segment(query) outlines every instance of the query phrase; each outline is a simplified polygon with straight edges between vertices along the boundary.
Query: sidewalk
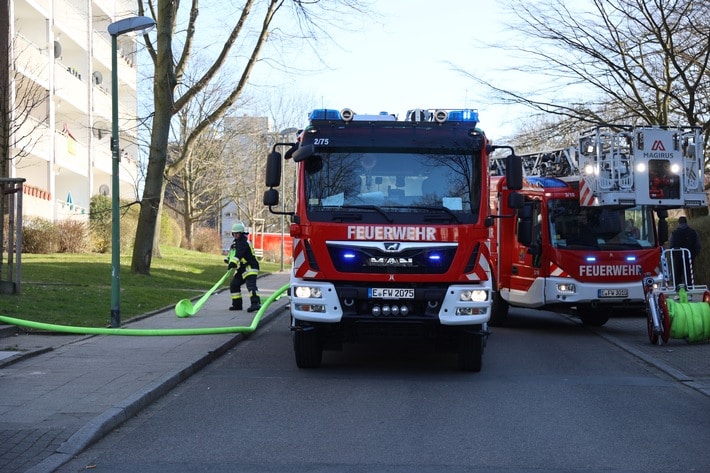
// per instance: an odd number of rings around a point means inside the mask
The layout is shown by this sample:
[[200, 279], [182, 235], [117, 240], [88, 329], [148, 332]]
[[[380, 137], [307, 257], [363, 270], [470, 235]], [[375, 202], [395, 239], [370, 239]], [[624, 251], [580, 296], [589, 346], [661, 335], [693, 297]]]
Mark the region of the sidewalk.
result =
[[652, 345], [649, 340], [646, 325], [646, 318], [633, 315], [612, 317], [603, 327], [591, 328], [594, 332], [633, 355], [652, 365], [683, 384], [710, 397], [710, 342], [690, 343], [681, 339], [669, 339], [668, 343], [661, 345]]
[[[154, 336], [73, 335], [48, 333], [27, 335], [21, 331], [15, 335], [15, 327], [3, 327], [0, 342], [0, 471], [5, 473], [22, 472], [40, 473], [53, 471], [98, 439], [236, 345], [244, 337], [240, 332], [214, 335]], [[139, 329], [178, 329], [250, 326], [256, 314], [243, 311], [229, 311], [230, 299], [226, 290], [211, 296], [193, 317], [178, 318], [171, 307], [134, 321], [122, 323], [122, 328]], [[266, 275], [259, 278], [259, 290], [263, 301], [289, 282], [289, 274], [285, 272]], [[284, 313], [289, 297], [281, 297], [265, 310], [260, 325]]]

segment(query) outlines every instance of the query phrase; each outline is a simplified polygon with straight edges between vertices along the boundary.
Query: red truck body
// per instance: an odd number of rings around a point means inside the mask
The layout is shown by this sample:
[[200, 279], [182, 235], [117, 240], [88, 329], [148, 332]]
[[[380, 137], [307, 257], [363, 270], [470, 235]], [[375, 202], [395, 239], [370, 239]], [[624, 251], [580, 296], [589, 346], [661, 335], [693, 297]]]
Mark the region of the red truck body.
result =
[[706, 205], [702, 182], [694, 177], [704, 168], [699, 130], [650, 127], [622, 128], [617, 131], [601, 127], [581, 136], [579, 147], [521, 156], [526, 175], [522, 189], [516, 192], [525, 198], [524, 209], [516, 213], [508, 205], [510, 191], [503, 176], [492, 176], [490, 201], [493, 214], [516, 216], [497, 218], [491, 244], [496, 290], [491, 325], [503, 325], [509, 306], [569, 312], [579, 316], [587, 325], [605, 324], [613, 310], [622, 307], [645, 310], [645, 299], [642, 281], [645, 276], [660, 279], [660, 253], [667, 234], [666, 209]]
[[[307, 368], [319, 366], [324, 349], [340, 349], [344, 343], [416, 341], [430, 342], [442, 350], [458, 352], [462, 370], [480, 371], [492, 300], [491, 266], [488, 225], [489, 143], [477, 124], [477, 113], [472, 110], [412, 110], [403, 121], [391, 115], [361, 116], [347, 109], [340, 111], [328, 109], [312, 111], [309, 123], [284, 157], [295, 162], [297, 177], [295, 208], [291, 215], [290, 233], [293, 238], [293, 261], [290, 290], [295, 357], [299, 367]], [[267, 162], [267, 186], [264, 201], [275, 214], [282, 157], [274, 149]]]

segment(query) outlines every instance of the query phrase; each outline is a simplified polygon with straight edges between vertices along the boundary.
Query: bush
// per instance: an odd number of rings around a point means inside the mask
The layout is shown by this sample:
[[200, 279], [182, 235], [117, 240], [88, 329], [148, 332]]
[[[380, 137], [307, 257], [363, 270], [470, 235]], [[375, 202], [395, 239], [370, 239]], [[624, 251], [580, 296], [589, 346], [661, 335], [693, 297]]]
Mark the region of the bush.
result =
[[221, 241], [220, 232], [215, 229], [203, 227], [198, 227], [193, 234], [192, 249], [198, 251], [205, 253], [217, 254], [221, 254]]
[[23, 221], [22, 236], [22, 251], [26, 253], [46, 254], [58, 252], [60, 247], [60, 234], [57, 226], [48, 220], [37, 217], [28, 218]]
[[57, 223], [56, 225], [59, 237], [59, 253], [84, 253], [90, 250], [90, 242], [87, 237], [88, 235], [88, 230], [87, 226], [84, 222], [71, 220], [65, 220]]
[[[111, 249], [113, 236], [112, 219], [112, 200], [109, 196], [96, 195], [92, 197], [90, 205], [90, 223], [89, 227], [90, 235], [90, 251], [101, 253], [108, 253]], [[135, 205], [130, 206], [126, 206], [126, 202], [121, 202], [119, 211], [120, 223], [120, 249], [121, 253], [126, 253], [130, 251], [133, 246], [137, 224], [139, 211], [139, 206]]]
[[108, 196], [96, 195], [91, 198], [90, 205], [89, 238], [91, 251], [99, 253], [106, 253], [110, 250], [112, 234], [111, 221], [111, 208], [112, 204], [111, 200]]

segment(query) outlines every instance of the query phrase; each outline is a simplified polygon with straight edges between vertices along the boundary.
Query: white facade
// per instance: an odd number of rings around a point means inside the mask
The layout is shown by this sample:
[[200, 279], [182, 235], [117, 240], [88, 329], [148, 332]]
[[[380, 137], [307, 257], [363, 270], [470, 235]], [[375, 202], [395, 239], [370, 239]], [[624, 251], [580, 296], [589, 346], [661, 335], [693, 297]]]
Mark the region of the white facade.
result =
[[[135, 15], [135, 3], [127, 0], [10, 0], [10, 77], [13, 94], [11, 109], [16, 113], [11, 124], [13, 162], [10, 177], [25, 178], [24, 215], [44, 217], [53, 221], [69, 219], [88, 219], [90, 197], [100, 193], [111, 196], [112, 155], [110, 150], [112, 105], [111, 94], [111, 38], [107, 30], [109, 23]], [[137, 42], [133, 33], [118, 36], [118, 82], [120, 146], [122, 150], [120, 164], [121, 198], [135, 199], [138, 173], [136, 63]]]

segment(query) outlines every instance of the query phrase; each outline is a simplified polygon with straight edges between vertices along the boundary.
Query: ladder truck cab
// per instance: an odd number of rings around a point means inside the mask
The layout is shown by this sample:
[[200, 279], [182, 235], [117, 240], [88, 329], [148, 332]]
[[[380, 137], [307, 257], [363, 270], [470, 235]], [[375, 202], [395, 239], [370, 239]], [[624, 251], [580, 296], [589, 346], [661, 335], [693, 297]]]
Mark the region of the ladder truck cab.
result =
[[[661, 282], [660, 253], [668, 235], [667, 215], [670, 208], [706, 206], [703, 184], [704, 161], [702, 137], [699, 127], [630, 127], [609, 125], [596, 127], [580, 136], [578, 147], [521, 155], [525, 183], [519, 193], [524, 196], [524, 204], [516, 214], [507, 204], [509, 191], [503, 176], [492, 176], [491, 205], [495, 214], [516, 216], [496, 219], [492, 247], [496, 288], [490, 325], [504, 325], [509, 306], [568, 312], [578, 316], [585, 324], [599, 326], [607, 322], [614, 308], [625, 307], [645, 310], [645, 299], [642, 281], [645, 275]], [[499, 174], [503, 164], [493, 159], [493, 174]]]
[[[323, 350], [340, 349], [344, 343], [413, 341], [430, 342], [438, 348], [459, 354], [459, 366], [466, 371], [480, 371], [492, 299], [491, 261], [489, 252], [488, 203], [489, 170], [488, 153], [494, 149], [478, 126], [478, 113], [474, 110], [415, 109], [402, 120], [391, 114], [359, 115], [350, 110], [320, 109], [310, 112], [308, 126], [299, 133], [298, 143], [277, 143], [267, 158], [265, 203], [272, 213], [278, 214], [279, 186], [285, 160], [295, 164], [295, 209], [286, 213], [291, 217], [290, 234], [293, 238], [293, 261], [289, 289], [295, 359], [301, 369], [320, 366]], [[508, 177], [513, 187], [522, 185], [520, 161], [510, 154]], [[286, 149], [282, 159], [279, 146]]]

